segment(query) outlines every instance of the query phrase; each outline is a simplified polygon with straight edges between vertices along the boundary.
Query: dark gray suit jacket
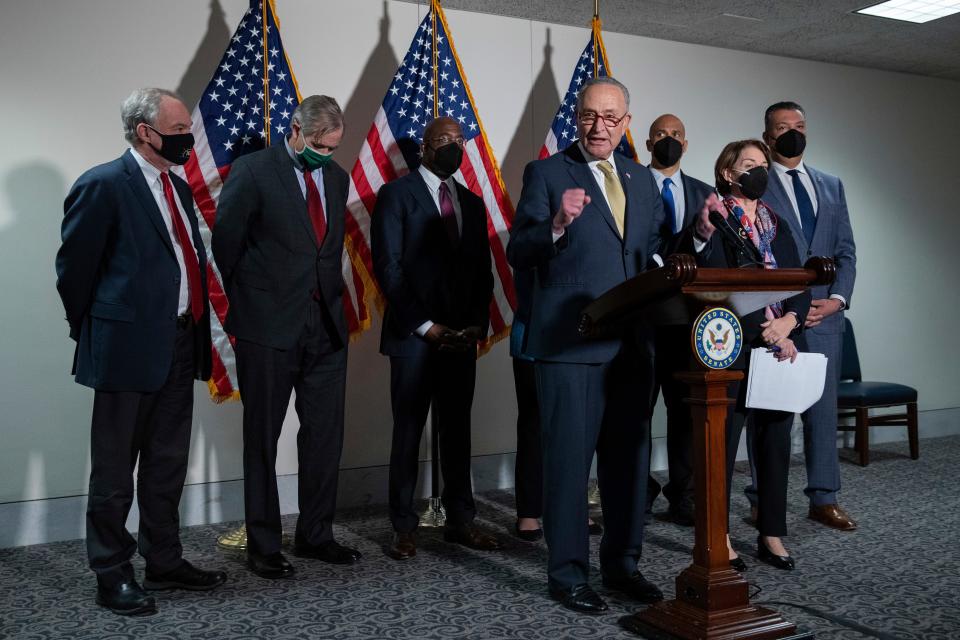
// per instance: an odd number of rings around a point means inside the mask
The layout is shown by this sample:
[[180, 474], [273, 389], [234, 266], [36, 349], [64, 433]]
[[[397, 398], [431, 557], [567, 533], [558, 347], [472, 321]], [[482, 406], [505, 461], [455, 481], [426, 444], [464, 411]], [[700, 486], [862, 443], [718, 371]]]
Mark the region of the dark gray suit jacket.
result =
[[315, 289], [319, 290], [340, 341], [345, 347], [348, 338], [343, 306], [342, 256], [344, 240], [344, 217], [349, 180], [345, 171], [332, 161], [322, 171], [325, 196], [324, 209], [327, 221], [326, 235], [319, 248], [306, 203], [295, 173], [295, 164], [283, 143], [243, 156], [234, 162], [220, 196], [212, 239], [212, 250], [223, 279], [230, 307], [223, 328], [234, 337], [277, 349], [290, 349], [300, 336]]
[[[508, 261], [516, 269], [536, 269], [536, 277], [532, 292], [530, 323], [524, 353], [539, 360], [574, 363], [599, 363], [611, 361], [621, 349], [623, 337], [585, 340], [578, 332], [579, 315], [584, 307], [606, 291], [643, 271], [662, 242], [660, 233], [664, 220], [664, 208], [650, 169], [622, 156], [616, 156], [616, 165], [626, 197], [625, 237], [621, 238], [608, 205], [578, 145], [573, 145], [565, 151], [526, 165], [523, 187], [507, 250]], [[559, 209], [564, 190], [573, 188], [583, 188], [592, 199], [578, 219], [568, 226], [563, 237], [555, 243], [552, 236], [552, 219]]]
[[[817, 204], [817, 222], [812, 243], [808, 245], [800, 225], [799, 216], [775, 171], [772, 169], [766, 192], [762, 198], [779, 216], [780, 220], [788, 224], [802, 263], [812, 256], [825, 256], [833, 259], [838, 270], [834, 284], [814, 287], [810, 290], [813, 299], [824, 299], [835, 293], [844, 297], [848, 309], [851, 303], [856, 273], [856, 250], [843, 185], [839, 178], [822, 172], [804, 163], [816, 190]], [[823, 319], [819, 325], [807, 330], [815, 334], [839, 334], [843, 332], [843, 311]]]

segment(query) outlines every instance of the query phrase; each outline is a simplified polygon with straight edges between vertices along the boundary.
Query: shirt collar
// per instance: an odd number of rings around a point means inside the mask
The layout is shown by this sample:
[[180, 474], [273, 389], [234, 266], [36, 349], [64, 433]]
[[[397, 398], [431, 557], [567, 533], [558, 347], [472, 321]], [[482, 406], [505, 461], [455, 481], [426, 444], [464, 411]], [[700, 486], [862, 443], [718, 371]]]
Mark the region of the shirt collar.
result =
[[[792, 170], [784, 165], [777, 162], [773, 162], [773, 166], [775, 171], [781, 176], [785, 175], [787, 171]], [[800, 174], [809, 175], [802, 160], [795, 168]]]
[[160, 180], [161, 171], [147, 161], [135, 148], [131, 147], [130, 149], [131, 153], [144, 175], [149, 185], [152, 185]]
[[677, 171], [671, 176], [667, 176], [657, 169], [651, 166], [648, 166], [656, 181], [657, 186], [659, 190], [662, 190], [664, 181], [668, 178], [670, 179], [673, 186], [680, 188], [682, 184], [682, 176], [681, 171]]
[[418, 170], [420, 174], [423, 178], [427, 186], [431, 193], [435, 193], [438, 192], [441, 183], [446, 183], [452, 193], [454, 190], [453, 180], [452, 176], [443, 181], [438, 176], [421, 164]]

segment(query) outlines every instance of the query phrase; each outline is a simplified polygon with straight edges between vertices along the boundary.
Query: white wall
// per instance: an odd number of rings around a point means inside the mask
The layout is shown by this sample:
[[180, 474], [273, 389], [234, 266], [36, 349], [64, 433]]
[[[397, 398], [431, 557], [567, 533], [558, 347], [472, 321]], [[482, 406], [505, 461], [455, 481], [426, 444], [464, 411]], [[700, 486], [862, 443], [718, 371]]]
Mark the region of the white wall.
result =
[[[192, 104], [209, 79], [248, 1], [49, 0], [42, 2], [3, 2], [0, 17], [0, 115], [4, 141], [0, 150], [0, 502], [85, 494], [92, 391], [74, 384], [68, 373], [73, 350], [54, 285], [53, 258], [58, 245], [62, 200], [69, 186], [84, 169], [118, 156], [124, 148], [118, 114], [120, 101], [135, 86], [153, 85], [178, 89]], [[649, 121], [666, 111], [684, 119], [691, 143], [684, 170], [709, 181], [713, 161], [724, 142], [760, 133], [763, 107], [782, 98], [796, 99], [808, 109], [809, 163], [843, 177], [858, 245], [860, 275], [852, 303], [865, 376], [905, 382], [920, 388], [921, 410], [960, 407], [956, 360], [950, 354], [960, 302], [955, 290], [956, 200], [951, 189], [954, 149], [960, 146], [960, 120], [951, 116], [960, 102], [960, 83], [746, 53], [609, 33], [604, 37], [614, 72], [632, 89], [635, 139], [642, 146]], [[523, 165], [536, 154], [589, 30], [450, 10], [447, 18], [482, 118], [515, 200]], [[376, 109], [425, 9], [420, 5], [372, 0], [276, 0], [284, 42], [303, 93], [329, 93], [345, 105], [349, 131], [337, 160], [350, 168]], [[390, 438], [388, 364], [377, 352], [379, 325], [351, 346], [344, 468], [386, 465]], [[240, 478], [240, 405], [212, 405], [198, 383], [190, 483]], [[515, 408], [507, 347], [502, 343], [480, 362], [474, 416], [474, 454], [513, 451]], [[290, 415], [278, 470], [295, 474], [295, 416]], [[553, 54], [544, 55], [548, 33]]]

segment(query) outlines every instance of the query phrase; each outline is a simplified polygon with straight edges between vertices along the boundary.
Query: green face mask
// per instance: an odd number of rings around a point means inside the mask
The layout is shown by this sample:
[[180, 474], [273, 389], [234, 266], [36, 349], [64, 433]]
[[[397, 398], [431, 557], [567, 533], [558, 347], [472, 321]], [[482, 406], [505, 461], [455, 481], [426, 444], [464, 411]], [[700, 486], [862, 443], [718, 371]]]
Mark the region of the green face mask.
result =
[[332, 159], [332, 154], [322, 154], [317, 151], [305, 143], [304, 149], [297, 154], [300, 161], [307, 170], [312, 171], [323, 167], [329, 163]]

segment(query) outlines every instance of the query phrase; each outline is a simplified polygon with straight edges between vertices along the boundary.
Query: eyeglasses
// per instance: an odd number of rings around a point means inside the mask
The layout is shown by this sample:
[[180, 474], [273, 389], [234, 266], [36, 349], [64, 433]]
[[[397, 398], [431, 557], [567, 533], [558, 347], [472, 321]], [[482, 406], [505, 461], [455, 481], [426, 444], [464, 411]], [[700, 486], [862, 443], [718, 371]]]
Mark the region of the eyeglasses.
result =
[[462, 147], [465, 143], [465, 138], [461, 136], [453, 137], [447, 136], [446, 135], [431, 139], [430, 142], [434, 143], [438, 147], [445, 146], [452, 143], [456, 143], [457, 145]]
[[602, 115], [592, 111], [586, 111], [578, 114], [578, 119], [581, 124], [591, 128], [598, 119], [602, 120], [607, 128], [613, 128], [619, 125], [627, 115], [626, 113], [619, 117], [608, 115]]

